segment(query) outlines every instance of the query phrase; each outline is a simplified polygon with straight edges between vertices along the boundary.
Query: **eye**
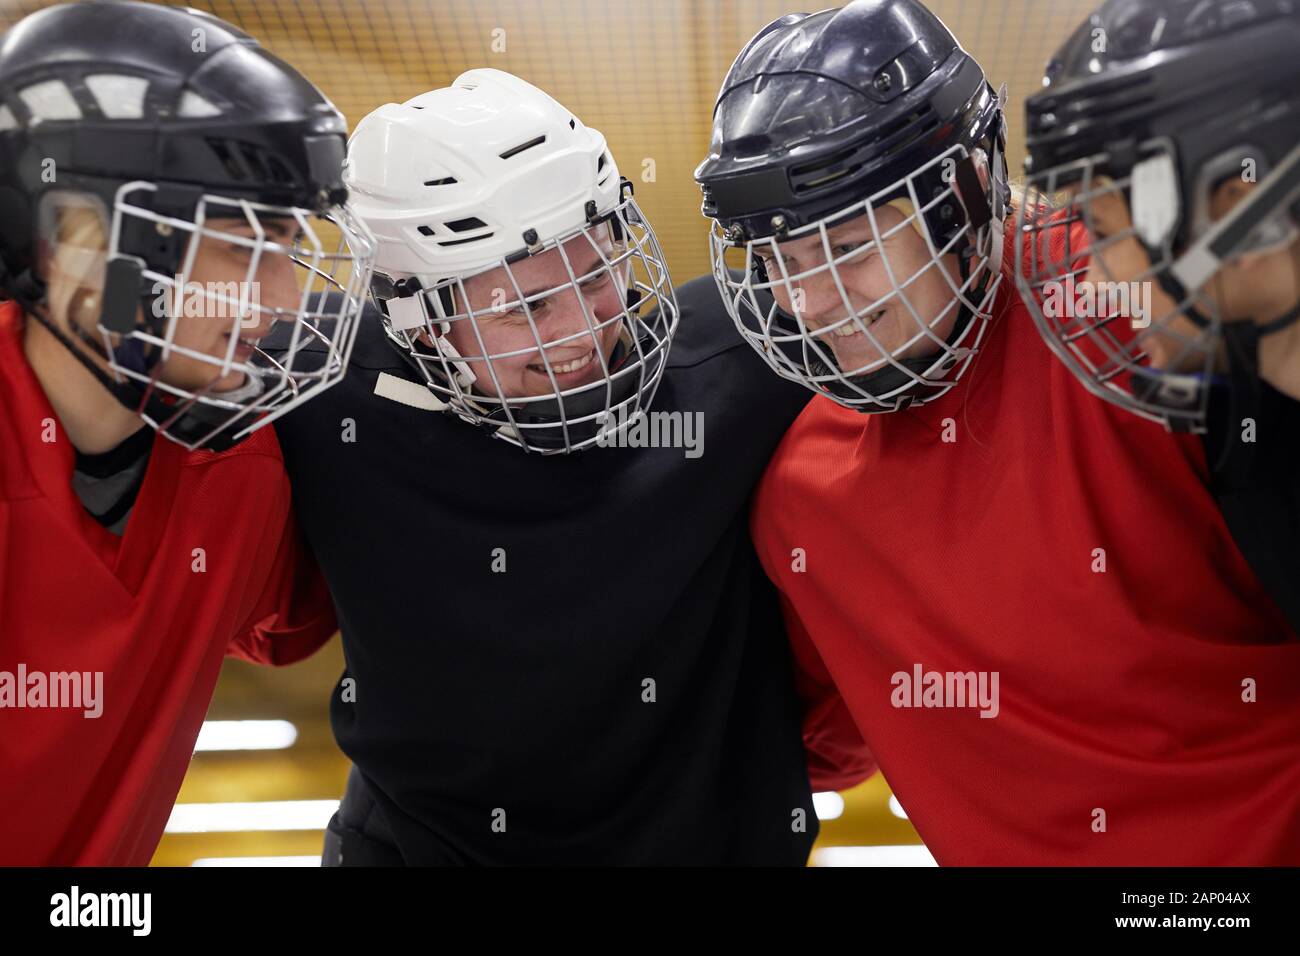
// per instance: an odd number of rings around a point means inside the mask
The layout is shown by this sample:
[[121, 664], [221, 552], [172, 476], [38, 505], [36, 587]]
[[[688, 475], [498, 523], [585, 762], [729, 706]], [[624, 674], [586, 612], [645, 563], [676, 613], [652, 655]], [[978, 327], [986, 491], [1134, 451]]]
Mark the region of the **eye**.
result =
[[612, 280], [608, 270], [602, 270], [579, 284], [581, 289], [589, 291], [596, 290], [604, 287]]
[[859, 242], [842, 242], [832, 246], [832, 257], [837, 260], [847, 256], [851, 257], [847, 261], [857, 261], [864, 255], [875, 252], [875, 246], [869, 241], [861, 241]]
[[521, 303], [499, 315], [510, 322], [527, 325], [528, 323], [530, 309], [534, 320], [538, 320], [545, 314], [548, 307], [548, 302], [544, 299], [528, 304], [527, 310]]

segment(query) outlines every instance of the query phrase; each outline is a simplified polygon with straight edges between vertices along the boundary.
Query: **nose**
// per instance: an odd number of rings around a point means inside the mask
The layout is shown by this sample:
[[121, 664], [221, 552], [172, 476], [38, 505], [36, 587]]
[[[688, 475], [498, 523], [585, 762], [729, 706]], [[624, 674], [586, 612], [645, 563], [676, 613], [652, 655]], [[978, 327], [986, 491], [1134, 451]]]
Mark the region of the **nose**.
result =
[[866, 304], [862, 297], [846, 286], [844, 290], [848, 298], [842, 296], [834, 279], [828, 270], [791, 284], [795, 298], [789, 305], [797, 306], [805, 324], [813, 329], [820, 329], [837, 322], [848, 315], [850, 309], [856, 311]]
[[[256, 280], [259, 284], [258, 301], [265, 310], [282, 310], [292, 314], [297, 312], [301, 296], [297, 272], [298, 267], [283, 253], [267, 253], [260, 262]], [[257, 313], [260, 328], [264, 323], [268, 331], [274, 320], [265, 312]], [[319, 284], [309, 300], [315, 300], [319, 291]]]
[[599, 310], [596, 297], [584, 295], [578, 290], [571, 287], [550, 297], [546, 313], [539, 324], [539, 333], [549, 352], [553, 349], [555, 355], [561, 355], [567, 350], [584, 354], [605, 328], [601, 323], [610, 317]]

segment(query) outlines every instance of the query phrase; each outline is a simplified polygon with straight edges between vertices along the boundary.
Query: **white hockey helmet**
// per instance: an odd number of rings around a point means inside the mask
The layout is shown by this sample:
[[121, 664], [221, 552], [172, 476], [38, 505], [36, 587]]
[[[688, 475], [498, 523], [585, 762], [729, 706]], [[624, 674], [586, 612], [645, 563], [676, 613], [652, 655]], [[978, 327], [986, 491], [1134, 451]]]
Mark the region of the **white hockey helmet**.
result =
[[[631, 422], [650, 404], [663, 372], [679, 313], [657, 238], [634, 202], [601, 133], [588, 127], [546, 93], [512, 75], [492, 68], [464, 72], [451, 86], [375, 110], [359, 123], [350, 141], [344, 176], [354, 213], [375, 233], [378, 243], [373, 291], [390, 338], [448, 410], [532, 452], [555, 453], [585, 448]], [[554, 338], [536, 317], [539, 303], [557, 295], [581, 304], [583, 327], [569, 335]], [[526, 292], [515, 273], [523, 260], [547, 254], [562, 265], [567, 280], [537, 292]], [[599, 367], [572, 381], [572, 373], [555, 369], [548, 351], [565, 344], [592, 343], [587, 363]], [[534, 387], [521, 394], [502, 384], [503, 364], [526, 356], [535, 359]], [[524, 344], [494, 352], [490, 324], [510, 315], [531, 333]], [[465, 279], [502, 269], [493, 304], [473, 303]], [[590, 289], [604, 282], [604, 305], [591, 302]], [[454, 345], [456, 322], [468, 333]]]

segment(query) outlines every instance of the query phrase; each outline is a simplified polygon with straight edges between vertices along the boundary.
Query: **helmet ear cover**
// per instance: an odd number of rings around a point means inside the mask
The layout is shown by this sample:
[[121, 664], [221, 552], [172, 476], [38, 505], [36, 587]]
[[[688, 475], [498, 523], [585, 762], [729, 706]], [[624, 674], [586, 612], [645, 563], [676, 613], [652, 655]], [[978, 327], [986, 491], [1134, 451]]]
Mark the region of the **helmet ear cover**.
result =
[[100, 324], [111, 333], [125, 335], [133, 331], [137, 323], [137, 308], [140, 302], [145, 264], [139, 257], [118, 255], [108, 261], [105, 276]]
[[956, 165], [955, 172], [954, 191], [972, 230], [976, 232], [992, 222], [994, 211], [990, 205], [989, 190], [991, 178], [988, 156], [982, 148], [977, 147], [969, 154], [961, 158]]

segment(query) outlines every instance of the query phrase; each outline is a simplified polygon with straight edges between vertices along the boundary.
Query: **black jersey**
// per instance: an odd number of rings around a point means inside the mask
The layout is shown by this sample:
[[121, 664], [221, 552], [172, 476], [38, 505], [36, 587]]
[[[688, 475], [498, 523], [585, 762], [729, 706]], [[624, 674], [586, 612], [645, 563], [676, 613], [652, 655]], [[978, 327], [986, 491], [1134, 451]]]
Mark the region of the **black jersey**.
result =
[[775, 594], [756, 560], [747, 527], [750, 493], [785, 430], [811, 396], [804, 388], [778, 380], [740, 339], [707, 275], [679, 288], [680, 326], [652, 412], [702, 416], [702, 445], [684, 447], [609, 447], [550, 457], [531, 454], [451, 416], [387, 398], [415, 379], [372, 315], [363, 323], [346, 380], [277, 423], [298, 514], [331, 588], [339, 615], [347, 669], [330, 703], [337, 742], [366, 778], [407, 863], [803, 864], [816, 833], [788, 646]]
[[1300, 403], [1259, 380], [1247, 401], [1232, 402], [1228, 389], [1218, 386], [1211, 392], [1205, 446], [1211, 473], [1210, 487], [1236, 544], [1289, 623], [1293, 632], [1300, 636]]

